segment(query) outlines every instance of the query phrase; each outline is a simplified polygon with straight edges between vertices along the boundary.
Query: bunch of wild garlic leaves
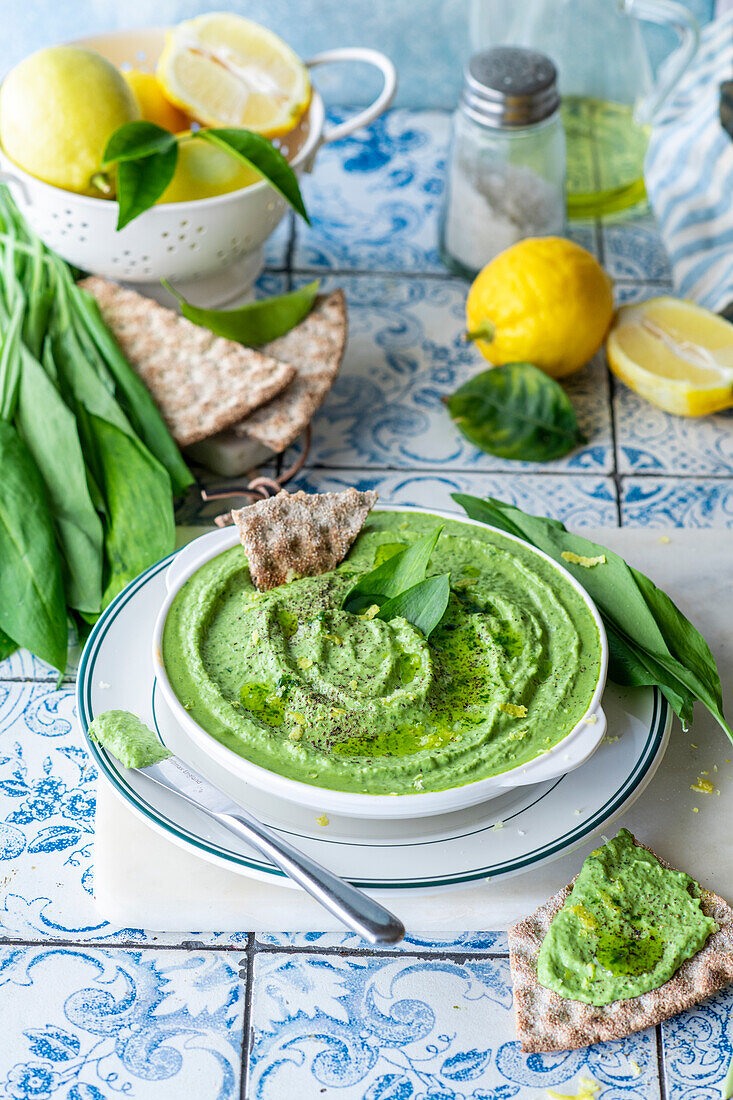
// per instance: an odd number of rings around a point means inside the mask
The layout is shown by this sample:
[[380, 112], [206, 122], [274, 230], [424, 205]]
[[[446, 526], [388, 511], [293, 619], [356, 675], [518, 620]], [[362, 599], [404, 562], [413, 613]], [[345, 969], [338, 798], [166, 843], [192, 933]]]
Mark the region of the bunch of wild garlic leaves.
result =
[[6, 188], [0, 187], [0, 660], [22, 645], [63, 673], [66, 663], [69, 618], [83, 634], [113, 597], [141, 571], [173, 550], [174, 540], [173, 495], [184, 491], [193, 480], [151, 397], [122, 354], [103, 321], [94, 298], [75, 284], [71, 269], [27, 228]]

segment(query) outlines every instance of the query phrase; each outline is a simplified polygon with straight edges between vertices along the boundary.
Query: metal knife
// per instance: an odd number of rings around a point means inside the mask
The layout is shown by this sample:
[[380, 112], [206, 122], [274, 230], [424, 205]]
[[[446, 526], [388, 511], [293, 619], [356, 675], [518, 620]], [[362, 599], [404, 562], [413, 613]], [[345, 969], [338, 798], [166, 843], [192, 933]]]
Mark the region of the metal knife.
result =
[[248, 843], [273, 863], [348, 927], [373, 944], [396, 944], [404, 938], [405, 928], [401, 921], [383, 906], [288, 843], [179, 758], [172, 756], [161, 762], [144, 768], [134, 769], [154, 782], [180, 796], [235, 835]]

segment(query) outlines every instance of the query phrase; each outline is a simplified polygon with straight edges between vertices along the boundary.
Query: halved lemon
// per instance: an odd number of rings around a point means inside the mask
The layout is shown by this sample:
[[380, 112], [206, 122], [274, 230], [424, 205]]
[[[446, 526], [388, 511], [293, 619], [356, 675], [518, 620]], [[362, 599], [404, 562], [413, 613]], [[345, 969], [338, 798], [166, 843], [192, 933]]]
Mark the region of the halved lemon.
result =
[[204, 125], [244, 127], [270, 138], [287, 133], [296, 125], [310, 103], [311, 87], [307, 68], [285, 42], [269, 30], [250, 20], [231, 13], [210, 13], [183, 22], [168, 33], [164, 49], [155, 72], [167, 98]]
[[634, 391], [656, 406], [672, 414], [683, 416], [702, 416], [733, 406], [733, 325], [717, 315], [687, 300], [660, 297], [635, 305], [620, 307], [608, 337], [606, 348], [609, 364], [615, 375]]

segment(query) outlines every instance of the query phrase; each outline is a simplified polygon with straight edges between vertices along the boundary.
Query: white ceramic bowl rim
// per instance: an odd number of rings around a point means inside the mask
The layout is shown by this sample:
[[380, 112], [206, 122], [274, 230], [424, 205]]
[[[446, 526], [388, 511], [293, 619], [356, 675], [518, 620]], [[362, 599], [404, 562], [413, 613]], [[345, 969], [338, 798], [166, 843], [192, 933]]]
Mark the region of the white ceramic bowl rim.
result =
[[[164, 696], [174, 715], [196, 742], [212, 756], [253, 785], [295, 802], [335, 812], [360, 816], [425, 816], [471, 805], [517, 786], [557, 777], [579, 766], [597, 747], [605, 733], [605, 719], [600, 704], [605, 685], [608, 661], [607, 637], [599, 612], [587, 592], [567, 570], [548, 555], [515, 536], [472, 519], [443, 511], [406, 506], [376, 505], [377, 511], [410, 511], [495, 531], [502, 537], [519, 544], [548, 563], [559, 572], [580, 596], [595, 621], [601, 649], [598, 681], [585, 712], [574, 728], [546, 752], [518, 767], [465, 784], [437, 791], [384, 795], [341, 791], [304, 783], [255, 764], [223, 745], [191, 718], [171, 688], [162, 658], [162, 641], [165, 624], [172, 602], [186, 581], [207, 562], [238, 543], [238, 533], [233, 527], [210, 533], [200, 538], [210, 543], [197, 556], [192, 552], [198, 539], [188, 545], [190, 560], [177, 571], [157, 617], [152, 642], [154, 671]], [[579, 734], [587, 730], [590, 718], [593, 745], [574, 760], [570, 751]], [[561, 751], [563, 755], [562, 763], [557, 757]]]

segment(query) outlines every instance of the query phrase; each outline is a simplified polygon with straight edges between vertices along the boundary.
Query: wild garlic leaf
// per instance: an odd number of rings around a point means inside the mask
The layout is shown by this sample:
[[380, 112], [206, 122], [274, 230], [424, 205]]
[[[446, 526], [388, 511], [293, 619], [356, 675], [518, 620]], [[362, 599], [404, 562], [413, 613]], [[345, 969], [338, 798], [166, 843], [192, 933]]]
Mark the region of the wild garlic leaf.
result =
[[357, 613], [375, 604], [381, 606], [385, 601], [396, 596], [425, 578], [428, 562], [444, 526], [440, 525], [428, 534], [390, 557], [376, 568], [361, 576], [354, 586], [346, 594], [342, 604], [342, 608], [353, 613]]
[[512, 363], [482, 372], [462, 385], [446, 402], [450, 415], [463, 435], [483, 451], [505, 459], [544, 462], [560, 457], [586, 440], [579, 429], [575, 412], [567, 395], [558, 383], [536, 367], [528, 363]]
[[402, 617], [414, 625], [427, 639], [444, 616], [450, 597], [450, 572], [440, 575], [426, 578], [383, 603], [376, 618], [388, 621], [396, 617]]
[[[463, 494], [453, 494], [453, 499], [474, 519], [515, 535], [546, 553], [572, 573], [593, 599], [604, 621], [609, 639], [609, 677], [620, 684], [657, 685], [685, 725], [690, 724], [694, 699], [702, 702], [733, 741], [733, 732], [723, 713], [722, 688], [715, 661], [706, 641], [666, 594], [648, 578], [607, 548], [567, 531], [558, 521], [531, 516], [512, 506], [492, 498], [485, 500]], [[593, 569], [584, 569], [562, 559], [562, 551], [570, 551], [585, 557], [606, 556], [606, 563]]]
[[283, 336], [303, 320], [312, 310], [319, 287], [319, 281], [315, 280], [291, 292], [265, 299], [259, 299], [236, 308], [227, 310], [205, 309], [191, 305], [164, 279], [161, 284], [179, 300], [182, 315], [192, 322], [208, 329], [217, 335], [251, 347], [257, 347]]

